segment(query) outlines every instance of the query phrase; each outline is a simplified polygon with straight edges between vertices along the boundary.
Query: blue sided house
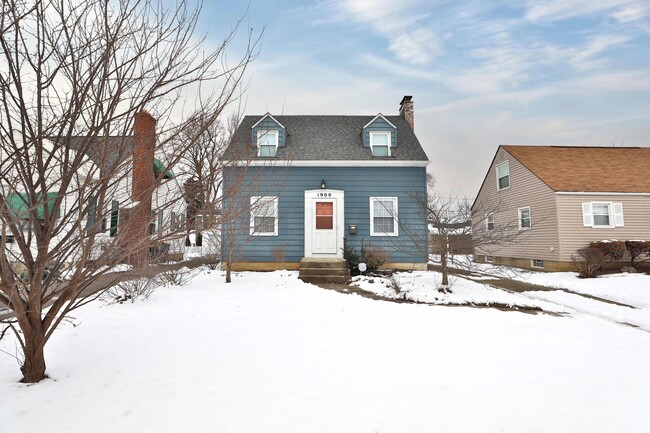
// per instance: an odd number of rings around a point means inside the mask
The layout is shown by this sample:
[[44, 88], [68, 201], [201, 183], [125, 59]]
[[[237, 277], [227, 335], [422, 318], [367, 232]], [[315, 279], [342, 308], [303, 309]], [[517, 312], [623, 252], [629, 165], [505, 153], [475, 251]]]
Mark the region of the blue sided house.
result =
[[383, 254], [385, 268], [426, 270], [428, 237], [426, 216], [421, 204], [426, 194], [426, 167], [429, 161], [413, 131], [413, 104], [411, 95], [401, 100], [399, 115], [289, 115], [285, 116], [268, 114], [244, 117], [225, 153], [223, 223], [222, 230], [222, 259], [238, 270], [302, 269], [305, 262], [342, 262], [344, 243], [360, 252], [363, 245]]

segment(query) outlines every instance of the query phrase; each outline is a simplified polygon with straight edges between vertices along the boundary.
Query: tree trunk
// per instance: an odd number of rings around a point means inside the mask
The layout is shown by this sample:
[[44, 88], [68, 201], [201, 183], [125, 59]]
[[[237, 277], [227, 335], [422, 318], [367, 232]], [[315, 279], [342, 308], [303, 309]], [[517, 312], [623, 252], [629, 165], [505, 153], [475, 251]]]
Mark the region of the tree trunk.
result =
[[226, 273], [226, 283], [231, 283], [231, 277], [232, 257], [232, 244], [229, 244], [228, 251], [228, 259]]
[[45, 334], [43, 330], [39, 329], [23, 330], [25, 337], [24, 363], [21, 367], [21, 371], [23, 375], [21, 382], [26, 383], [36, 383], [47, 377], [45, 373], [46, 369], [46, 365], [44, 356]]
[[443, 244], [441, 250], [441, 263], [442, 281], [442, 285], [446, 290], [449, 286], [448, 277], [448, 270], [447, 266], [448, 252], [448, 239], [446, 233], [443, 239]]

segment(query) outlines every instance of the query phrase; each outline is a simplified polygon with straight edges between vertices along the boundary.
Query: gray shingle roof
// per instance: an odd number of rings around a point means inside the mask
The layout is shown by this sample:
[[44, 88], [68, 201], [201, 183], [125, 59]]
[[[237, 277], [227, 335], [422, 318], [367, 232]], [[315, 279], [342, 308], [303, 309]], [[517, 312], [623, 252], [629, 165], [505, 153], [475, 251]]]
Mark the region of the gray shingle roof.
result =
[[325, 161], [429, 161], [413, 131], [405, 120], [399, 116], [383, 116], [397, 127], [397, 147], [391, 149], [391, 157], [380, 158], [371, 156], [371, 149], [363, 147], [362, 134], [363, 127], [376, 116], [366, 116], [336, 115], [306, 115], [274, 116], [287, 130], [286, 146], [279, 148], [275, 158], [257, 157], [257, 149], [251, 141], [251, 127], [264, 116], [257, 115], [244, 117], [225, 153], [225, 160], [244, 160], [248, 158], [254, 160]]

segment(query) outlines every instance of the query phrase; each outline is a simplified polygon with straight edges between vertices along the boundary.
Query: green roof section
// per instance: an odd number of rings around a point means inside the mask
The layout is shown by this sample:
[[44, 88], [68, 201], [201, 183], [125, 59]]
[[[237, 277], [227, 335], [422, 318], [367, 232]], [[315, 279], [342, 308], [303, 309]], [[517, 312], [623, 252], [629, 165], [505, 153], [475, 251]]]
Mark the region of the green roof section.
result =
[[[6, 205], [10, 212], [16, 217], [22, 219], [27, 219], [29, 212], [29, 205], [28, 207], [29, 197], [27, 193], [12, 193], [6, 196]], [[54, 202], [57, 196], [57, 193], [47, 193], [47, 201], [48, 211], [51, 215], [54, 209]], [[44, 219], [44, 210], [42, 205], [37, 208], [38, 218], [40, 219]], [[56, 207], [56, 218], [60, 218], [60, 209]], [[42, 198], [42, 194], [38, 194], [37, 201], [41, 202]]]
[[172, 179], [174, 176], [171, 170], [168, 170], [167, 168], [161, 161], [156, 158], [154, 158], [154, 173], [156, 177], [160, 176], [161, 173], [164, 173], [163, 179]]

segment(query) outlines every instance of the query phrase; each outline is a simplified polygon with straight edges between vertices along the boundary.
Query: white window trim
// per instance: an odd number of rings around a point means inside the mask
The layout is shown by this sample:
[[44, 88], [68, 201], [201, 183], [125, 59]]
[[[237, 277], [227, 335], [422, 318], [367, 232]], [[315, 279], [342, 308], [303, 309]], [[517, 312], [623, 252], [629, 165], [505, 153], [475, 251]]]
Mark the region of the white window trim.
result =
[[[531, 259], [531, 267], [542, 269], [546, 266], [544, 266], [544, 261], [543, 259]], [[541, 265], [536, 265], [535, 262], [536, 260], [539, 261], [543, 262], [542, 263]]]
[[[620, 227], [624, 227], [624, 222], [623, 205], [619, 202], [597, 201], [591, 202], [582, 202], [582, 208], [583, 226], [598, 229], [610, 229]], [[594, 205], [605, 205], [608, 207], [609, 221], [609, 225], [596, 225], [593, 210]]]
[[[383, 135], [387, 134], [388, 136], [387, 146], [388, 148], [388, 155], [386, 156], [390, 157], [391, 156], [391, 152], [392, 134], [390, 131], [370, 131], [369, 134], [369, 147], [370, 145], [372, 155], [374, 156], [374, 151], [373, 136], [376, 135]], [[381, 144], [383, 145], [378, 145], [378, 147], [382, 147], [386, 145]]]
[[[519, 230], [528, 230], [532, 229], [532, 213], [529, 206], [525, 207], [523, 207], [518, 209], [518, 224]], [[522, 211], [526, 211], [524, 210], [528, 210], [529, 227], [523, 227], [522, 224]]]
[[493, 263], [494, 261], [494, 256], [486, 255], [485, 258], [486, 263]]
[[[250, 236], [278, 236], [278, 196], [252, 196], [250, 200]], [[259, 232], [255, 232], [254, 220], [256, 213], [263, 201], [273, 201], [274, 232], [265, 232], [261, 233]]]
[[[399, 212], [398, 201], [398, 197], [370, 197], [369, 201], [370, 205], [370, 236], [399, 236], [398, 219]], [[396, 211], [393, 216], [394, 224], [394, 233], [375, 232], [374, 225], [374, 201], [394, 201], [394, 208]]]
[[[505, 161], [496, 165], [495, 169], [496, 177], [496, 181], [497, 191], [500, 191], [505, 190], [510, 188], [511, 183], [509, 167], [509, 161]], [[508, 186], [503, 188], [500, 188], [499, 181], [499, 167], [504, 166], [504, 165], [508, 167], [508, 176], [507, 174], [508, 180]]]
[[275, 130], [258, 130], [257, 133], [256, 137], [257, 141], [257, 156], [261, 156], [261, 146], [259, 143], [259, 137], [262, 136], [274, 136], [275, 138], [275, 144], [274, 142], [275, 150], [275, 154], [277, 154], [277, 152], [279, 145], [279, 131]]
[[[487, 213], [485, 219], [485, 224], [486, 230], [490, 231], [494, 231], [495, 230], [494, 213]], [[492, 229], [489, 228], [490, 218], [492, 221]]]

